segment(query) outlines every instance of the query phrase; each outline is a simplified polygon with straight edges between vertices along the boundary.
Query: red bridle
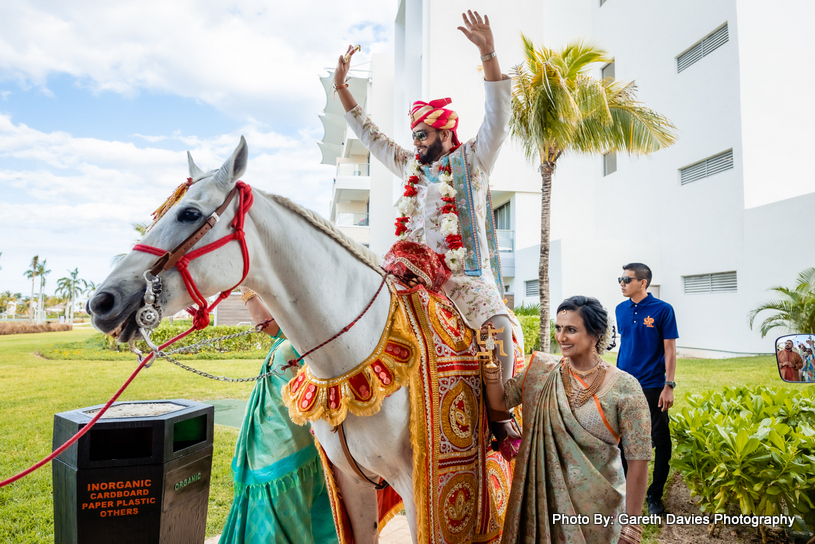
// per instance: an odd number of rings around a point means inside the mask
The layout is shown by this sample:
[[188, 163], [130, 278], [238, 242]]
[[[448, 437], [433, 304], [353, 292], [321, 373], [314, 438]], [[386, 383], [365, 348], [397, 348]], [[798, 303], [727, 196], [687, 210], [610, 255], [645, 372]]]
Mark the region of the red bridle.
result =
[[[143, 244], [136, 244], [132, 250], [153, 254], [160, 257], [149, 270], [155, 277], [175, 266], [181, 275], [190, 296], [198, 307], [191, 307], [186, 310], [193, 316], [193, 326], [188, 332], [205, 328], [210, 322], [209, 313], [237, 287], [241, 284], [248, 274], [250, 265], [248, 249], [245, 240], [244, 223], [246, 214], [253, 204], [253, 194], [250, 186], [239, 180], [219, 208], [207, 219], [206, 223], [171, 251], [164, 250]], [[243, 257], [243, 274], [239, 282], [231, 288], [220, 293], [217, 299], [210, 305], [197, 287], [188, 269], [190, 261], [224, 246], [232, 240], [237, 240], [240, 244]], [[220, 217], [232, 200], [237, 192], [239, 196], [238, 208], [232, 224], [233, 232], [203, 247], [190, 251], [195, 244], [219, 221]]]

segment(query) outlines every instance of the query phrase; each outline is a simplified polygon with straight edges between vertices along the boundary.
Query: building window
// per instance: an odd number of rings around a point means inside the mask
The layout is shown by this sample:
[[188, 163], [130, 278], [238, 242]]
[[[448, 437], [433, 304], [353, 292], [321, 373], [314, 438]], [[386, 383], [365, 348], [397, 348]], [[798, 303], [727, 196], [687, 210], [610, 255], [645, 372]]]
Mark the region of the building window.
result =
[[732, 149], [725, 152], [690, 166], [680, 169], [680, 184], [683, 185], [708, 177], [733, 168], [733, 154]]
[[729, 41], [728, 28], [727, 22], [724, 25], [702, 40], [694, 45], [684, 53], [677, 57], [677, 72], [679, 73], [709, 54], [721, 46]]
[[613, 61], [603, 67], [601, 73], [602, 79], [610, 78], [613, 79], [615, 78], [615, 65], [614, 61]]
[[527, 297], [535, 296], [539, 296], [539, 280], [533, 280], [531, 281], [525, 281], [525, 292]]
[[616, 172], [617, 168], [616, 152], [610, 152], [603, 155], [603, 165], [604, 177], [612, 173]]
[[727, 272], [687, 276], [683, 276], [684, 288], [684, 294], [721, 293], [737, 292], [737, 272]]
[[507, 202], [494, 210], [494, 214], [495, 228], [501, 230], [511, 230], [510, 223], [510, 202]]
[[502, 252], [514, 252], [514, 232], [511, 228], [510, 207], [510, 201], [493, 210], [494, 222], [499, 251]]

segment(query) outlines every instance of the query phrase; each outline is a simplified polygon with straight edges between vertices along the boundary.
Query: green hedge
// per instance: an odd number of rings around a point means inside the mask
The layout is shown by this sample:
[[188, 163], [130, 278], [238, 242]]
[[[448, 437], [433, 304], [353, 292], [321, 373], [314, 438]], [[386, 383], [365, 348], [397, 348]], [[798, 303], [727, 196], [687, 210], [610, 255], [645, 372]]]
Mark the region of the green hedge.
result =
[[[531, 353], [540, 349], [540, 317], [531, 315], [516, 315], [522, 327], [524, 338], [524, 346], [526, 353]], [[554, 348], [557, 345], [555, 339], [555, 324], [553, 320], [550, 323], [550, 346]]]
[[729, 513], [732, 508], [746, 515], [775, 515], [783, 513], [801, 515], [810, 527], [815, 527], [815, 407], [815, 388], [806, 388], [794, 393], [788, 390], [777, 391], [766, 387], [725, 387], [723, 391], [687, 396], [688, 406], [672, 416], [672, 434], [676, 443], [672, 464], [683, 476], [692, 494], [700, 498], [699, 508], [706, 513]]
[[[112, 337], [99, 333], [82, 342], [56, 344], [43, 349], [40, 353], [44, 358], [62, 360], [128, 360], [134, 358], [126, 344], [117, 343]], [[190, 354], [179, 354], [174, 357], [201, 359], [232, 359], [263, 358], [271, 347], [272, 339], [266, 333], [254, 333], [236, 338], [214, 342]], [[168, 348], [170, 350], [189, 345], [207, 339], [212, 339], [245, 331], [248, 327], [228, 326], [211, 326], [199, 331], [194, 331]], [[189, 325], [164, 322], [153, 333], [151, 339], [157, 346], [189, 329]], [[138, 341], [135, 346], [145, 353], [150, 351], [144, 341]]]

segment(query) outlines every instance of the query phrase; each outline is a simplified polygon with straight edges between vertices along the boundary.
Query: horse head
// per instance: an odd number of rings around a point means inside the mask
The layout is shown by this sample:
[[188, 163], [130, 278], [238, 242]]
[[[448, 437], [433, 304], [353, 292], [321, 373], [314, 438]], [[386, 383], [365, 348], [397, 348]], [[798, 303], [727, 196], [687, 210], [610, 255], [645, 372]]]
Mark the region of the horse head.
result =
[[[248, 152], [245, 139], [241, 136], [241, 141], [229, 159], [217, 170], [204, 172], [197, 167], [188, 152], [189, 174], [192, 183], [181, 199], [150, 227], [140, 245], [171, 251], [201, 227], [221, 205], [246, 169]], [[135, 314], [143, 306], [147, 282], [145, 275], [156, 263], [157, 255], [135, 250], [129, 253], [100, 285], [87, 305], [95, 328], [114, 337], [120, 342], [130, 342], [138, 330]], [[205, 297], [230, 289], [242, 280], [244, 269], [244, 260], [240, 244], [228, 243], [216, 250], [184, 263], [201, 294]], [[160, 273], [163, 287], [156, 302], [164, 315], [171, 315], [195, 303], [177, 266]], [[235, 197], [217, 220], [211, 230], [205, 234], [198, 245], [204, 245], [231, 234], [239, 199]]]

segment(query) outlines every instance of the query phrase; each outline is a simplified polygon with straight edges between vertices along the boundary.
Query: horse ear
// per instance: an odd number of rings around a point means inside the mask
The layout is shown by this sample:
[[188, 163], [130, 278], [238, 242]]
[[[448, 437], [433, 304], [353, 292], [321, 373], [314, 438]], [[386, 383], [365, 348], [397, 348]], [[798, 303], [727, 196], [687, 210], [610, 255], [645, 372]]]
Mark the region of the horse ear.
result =
[[199, 179], [200, 177], [204, 175], [204, 172], [199, 168], [195, 164], [191, 155], [189, 151], [187, 153], [188, 158], [189, 174], [192, 179], [195, 180]]
[[232, 155], [222, 166], [216, 176], [218, 180], [229, 186], [235, 183], [246, 170], [248, 155], [248, 148], [245, 139], [242, 135], [240, 143]]

